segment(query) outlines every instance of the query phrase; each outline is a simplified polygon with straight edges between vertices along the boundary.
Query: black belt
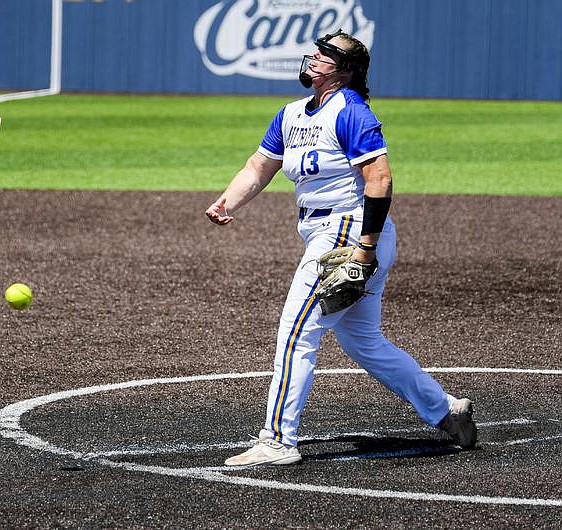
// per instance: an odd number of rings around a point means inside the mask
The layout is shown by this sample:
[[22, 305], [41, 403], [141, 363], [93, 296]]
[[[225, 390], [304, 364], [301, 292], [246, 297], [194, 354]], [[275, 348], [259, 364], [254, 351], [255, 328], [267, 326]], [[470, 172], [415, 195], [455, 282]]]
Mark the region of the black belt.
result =
[[304, 207], [300, 207], [299, 210], [299, 216], [298, 216], [300, 220], [304, 219], [309, 211], [308, 218], [323, 217], [332, 214], [332, 208], [322, 209], [315, 209], [311, 210]]

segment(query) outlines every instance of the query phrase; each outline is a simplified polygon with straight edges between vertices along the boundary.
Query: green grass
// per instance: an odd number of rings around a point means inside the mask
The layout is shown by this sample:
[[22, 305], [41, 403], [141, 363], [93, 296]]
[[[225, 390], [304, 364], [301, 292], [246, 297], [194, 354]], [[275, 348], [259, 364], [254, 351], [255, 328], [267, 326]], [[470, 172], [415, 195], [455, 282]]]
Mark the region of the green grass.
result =
[[[0, 115], [3, 119], [0, 137], [0, 188], [36, 189], [189, 190], [221, 190], [258, 145], [272, 117], [283, 104], [295, 98], [265, 97], [204, 97], [88, 96], [70, 95], [0, 103]], [[383, 99], [371, 101], [371, 105], [383, 123], [393, 172], [396, 193], [492, 194], [497, 195], [562, 195], [562, 103]], [[279, 173], [268, 189], [279, 191], [292, 191], [292, 183]]]

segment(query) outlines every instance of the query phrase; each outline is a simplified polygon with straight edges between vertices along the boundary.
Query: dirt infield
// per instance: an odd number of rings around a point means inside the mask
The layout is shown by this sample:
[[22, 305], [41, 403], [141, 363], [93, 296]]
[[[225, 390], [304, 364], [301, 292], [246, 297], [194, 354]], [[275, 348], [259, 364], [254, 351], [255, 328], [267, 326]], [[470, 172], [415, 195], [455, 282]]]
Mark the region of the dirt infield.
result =
[[[166, 381], [43, 402], [21, 414], [22, 431], [51, 445], [40, 448], [19, 445], [12, 439], [0, 436], [0, 528], [291, 527], [321, 528], [426, 527], [552, 527], [560, 524], [562, 505], [516, 501], [538, 499], [562, 502], [562, 375], [532, 373], [454, 372], [434, 374], [450, 392], [469, 396], [476, 402], [481, 444], [477, 451], [461, 452], [435, 439], [409, 408], [364, 374], [328, 372], [318, 376], [302, 424], [304, 464], [203, 476], [201, 469], [218, 465], [258, 431], [264, 416], [268, 376], [236, 379]], [[0, 191], [0, 287], [18, 280], [30, 284], [36, 297], [30, 310], [21, 313], [0, 307], [0, 406], [61, 391], [134, 380], [268, 371], [272, 368], [277, 322], [302, 245], [296, 233], [296, 211], [291, 194], [262, 194], [228, 227], [215, 227], [202, 214], [216, 194], [190, 193]], [[398, 229], [399, 253], [385, 293], [383, 327], [388, 337], [413, 354], [424, 367], [462, 367], [560, 370], [562, 362], [561, 198], [396, 196], [391, 212]], [[356, 368], [328, 334], [319, 354], [319, 370]], [[431, 495], [455, 495], [468, 498], [438, 498]], [[516, 499], [511, 503], [498, 503], [504, 497]]]

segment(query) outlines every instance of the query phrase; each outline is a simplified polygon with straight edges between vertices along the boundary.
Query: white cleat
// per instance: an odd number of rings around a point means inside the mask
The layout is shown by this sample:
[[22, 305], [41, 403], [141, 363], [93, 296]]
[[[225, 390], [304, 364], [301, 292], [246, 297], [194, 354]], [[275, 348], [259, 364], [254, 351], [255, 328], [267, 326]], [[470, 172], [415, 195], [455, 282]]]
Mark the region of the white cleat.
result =
[[439, 423], [438, 428], [452, 441], [464, 449], [473, 449], [477, 441], [477, 430], [475, 422], [472, 418], [473, 410], [473, 403], [468, 398], [458, 399], [453, 403], [447, 416]]
[[225, 461], [225, 466], [249, 466], [264, 465], [268, 464], [273, 465], [287, 465], [301, 462], [302, 458], [296, 447], [288, 446], [274, 440], [271, 432], [264, 429], [260, 431], [259, 438], [253, 440], [253, 446], [248, 450]]

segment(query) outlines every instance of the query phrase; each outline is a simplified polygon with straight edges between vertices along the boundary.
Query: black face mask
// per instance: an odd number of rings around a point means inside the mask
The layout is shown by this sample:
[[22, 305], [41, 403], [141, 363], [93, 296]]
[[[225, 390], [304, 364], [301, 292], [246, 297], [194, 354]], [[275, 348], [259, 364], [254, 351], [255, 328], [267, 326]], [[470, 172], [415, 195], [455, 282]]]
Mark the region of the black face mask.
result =
[[[300, 83], [307, 89], [311, 88], [313, 80], [320, 77], [325, 77], [333, 74], [334, 73], [343, 70], [334, 63], [329, 62], [316, 59], [310, 55], [304, 55], [303, 58], [300, 69], [299, 78]], [[323, 74], [319, 74], [312, 76], [306, 72], [306, 71], [311, 60], [315, 60], [317, 62], [322, 62], [326, 64], [331, 64], [337, 67], [334, 70], [328, 73]]]
[[299, 80], [303, 87], [307, 89], [311, 88], [313, 80], [312, 76], [302, 71], [299, 75]]

